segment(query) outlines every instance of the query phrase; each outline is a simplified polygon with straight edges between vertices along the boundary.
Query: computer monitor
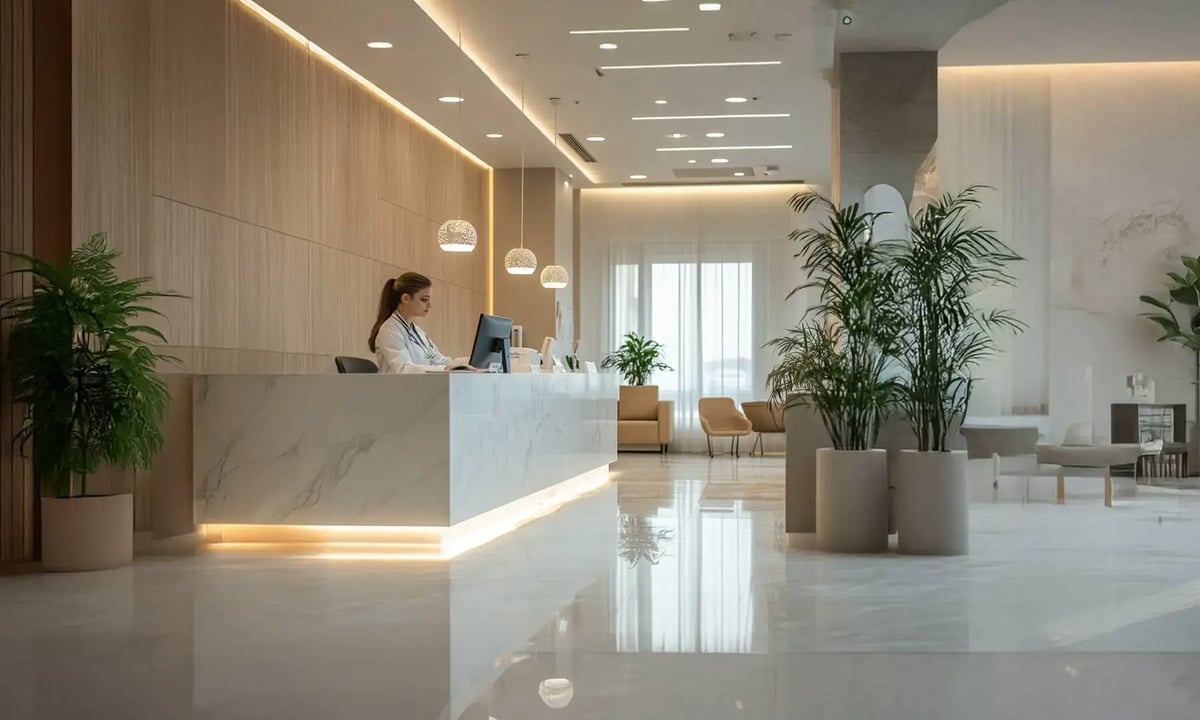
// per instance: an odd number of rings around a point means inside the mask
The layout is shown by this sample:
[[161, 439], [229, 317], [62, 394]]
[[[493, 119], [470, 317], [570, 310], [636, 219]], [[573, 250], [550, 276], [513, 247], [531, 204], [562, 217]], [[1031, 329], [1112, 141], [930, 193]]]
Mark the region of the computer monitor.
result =
[[481, 313], [478, 325], [469, 364], [478, 369], [488, 370], [492, 363], [500, 363], [502, 373], [510, 373], [510, 346], [513, 320]]

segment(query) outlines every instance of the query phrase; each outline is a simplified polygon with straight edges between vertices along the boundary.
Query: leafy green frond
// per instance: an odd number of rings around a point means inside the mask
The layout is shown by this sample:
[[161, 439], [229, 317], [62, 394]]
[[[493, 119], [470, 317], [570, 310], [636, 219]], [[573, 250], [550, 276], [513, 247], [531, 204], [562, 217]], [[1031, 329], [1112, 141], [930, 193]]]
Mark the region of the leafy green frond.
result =
[[[160, 364], [174, 361], [172, 357], [156, 353], [144, 340], [168, 341], [159, 329], [135, 323], [140, 315], [162, 315], [144, 302], [149, 299], [182, 296], [169, 292], [144, 290], [149, 278], [121, 279], [116, 270], [117, 251], [109, 246], [102, 232], [75, 249], [62, 267], [28, 256], [14, 255], [18, 265], [15, 273], [32, 276], [33, 293], [0, 304], [0, 318], [14, 322], [5, 364], [15, 400], [28, 408], [15, 437], [23, 452], [32, 452], [35, 475], [45, 494], [63, 495], [86, 491], [86, 478], [104, 463], [127, 469], [147, 467], [162, 444], [161, 422], [170, 398], [165, 384], [156, 371]], [[73, 486], [72, 476], [82, 478], [78, 490]]]

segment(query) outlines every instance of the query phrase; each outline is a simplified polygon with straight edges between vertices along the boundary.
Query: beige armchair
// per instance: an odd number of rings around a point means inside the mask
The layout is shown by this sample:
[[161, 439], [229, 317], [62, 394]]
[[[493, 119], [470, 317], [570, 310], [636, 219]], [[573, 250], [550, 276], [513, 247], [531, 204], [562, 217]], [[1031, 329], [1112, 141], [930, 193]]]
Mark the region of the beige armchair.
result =
[[712, 437], [731, 437], [731, 455], [740, 456], [740, 438], [753, 432], [751, 422], [739, 411], [733, 399], [725, 397], [715, 397], [699, 399], [699, 417], [702, 429], [705, 433], [710, 457], [713, 456]]
[[648, 447], [657, 446], [659, 452], [665, 453], [673, 438], [673, 401], [659, 401], [658, 386], [621, 386], [618, 405], [618, 445], [625, 447], [633, 446]]
[[753, 431], [757, 433], [756, 441], [750, 452], [753, 456], [755, 447], [759, 448], [760, 455], [764, 452], [763, 439], [763, 434], [779, 434], [785, 432], [784, 413], [781, 405], [765, 401], [752, 401], [742, 403], [742, 408], [746, 418], [750, 421]]

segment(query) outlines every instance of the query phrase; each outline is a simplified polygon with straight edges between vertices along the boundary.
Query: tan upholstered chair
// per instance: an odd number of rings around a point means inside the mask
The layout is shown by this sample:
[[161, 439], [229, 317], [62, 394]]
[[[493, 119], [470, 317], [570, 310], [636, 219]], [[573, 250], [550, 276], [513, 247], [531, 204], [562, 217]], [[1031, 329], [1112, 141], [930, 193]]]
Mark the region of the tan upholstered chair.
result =
[[618, 405], [618, 446], [658, 447], [659, 452], [665, 453], [673, 438], [673, 401], [659, 401], [658, 386], [621, 386]]
[[713, 456], [711, 438], [716, 437], [731, 437], [731, 455], [740, 456], [740, 438], [753, 432], [751, 422], [739, 411], [733, 399], [725, 397], [714, 397], [699, 399], [699, 417], [702, 429], [705, 433], [710, 457]]
[[759, 448], [760, 456], [764, 450], [762, 434], [779, 434], [785, 432], [784, 413], [781, 405], [765, 401], [742, 402], [742, 408], [746, 418], [750, 421], [753, 431], [757, 433], [756, 441], [750, 452], [753, 456], [755, 447]]

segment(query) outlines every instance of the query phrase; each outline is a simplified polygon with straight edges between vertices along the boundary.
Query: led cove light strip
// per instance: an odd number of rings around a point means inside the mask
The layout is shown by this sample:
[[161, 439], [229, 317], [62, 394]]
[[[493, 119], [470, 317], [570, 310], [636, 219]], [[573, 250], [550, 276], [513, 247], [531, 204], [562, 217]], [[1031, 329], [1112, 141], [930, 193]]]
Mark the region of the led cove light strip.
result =
[[241, 551], [274, 550], [306, 557], [341, 560], [447, 560], [487, 543], [541, 517], [551, 514], [567, 504], [608, 485], [610, 479], [608, 466], [601, 466], [507, 504], [447, 527], [298, 525], [204, 523], [197, 528], [209, 549]]
[[781, 65], [783, 61], [740, 61], [736, 62], [709, 62], [685, 63], [630, 65], [606, 65], [598, 66], [602, 70], [662, 69], [695, 68], [728, 67], [755, 66], [766, 66]]
[[466, 156], [482, 168], [491, 170], [491, 166], [486, 163], [407, 107], [334, 56], [308, 39], [303, 35], [252, 0], [237, 0], [246, 8], [291, 38], [317, 56], [358, 83], [386, 103], [440, 139], [452, 148]]
[[643, 116], [633, 117], [630, 119], [636, 121], [659, 120], [698, 120], [721, 119], [750, 119], [773, 118], [787, 118], [791, 117], [791, 113], [764, 113], [760, 114], [728, 114], [694, 115], [656, 116]]
[[676, 32], [686, 32], [691, 30], [687, 27], [667, 27], [665, 28], [639, 28], [617, 29], [587, 30], [571, 30], [568, 34], [577, 35], [612, 34], [641, 33]]
[[746, 146], [722, 146], [700, 147], [664, 147], [656, 148], [656, 152], [699, 152], [729, 150], [773, 150], [792, 149], [793, 145], [760, 145], [754, 146], [748, 145]]

